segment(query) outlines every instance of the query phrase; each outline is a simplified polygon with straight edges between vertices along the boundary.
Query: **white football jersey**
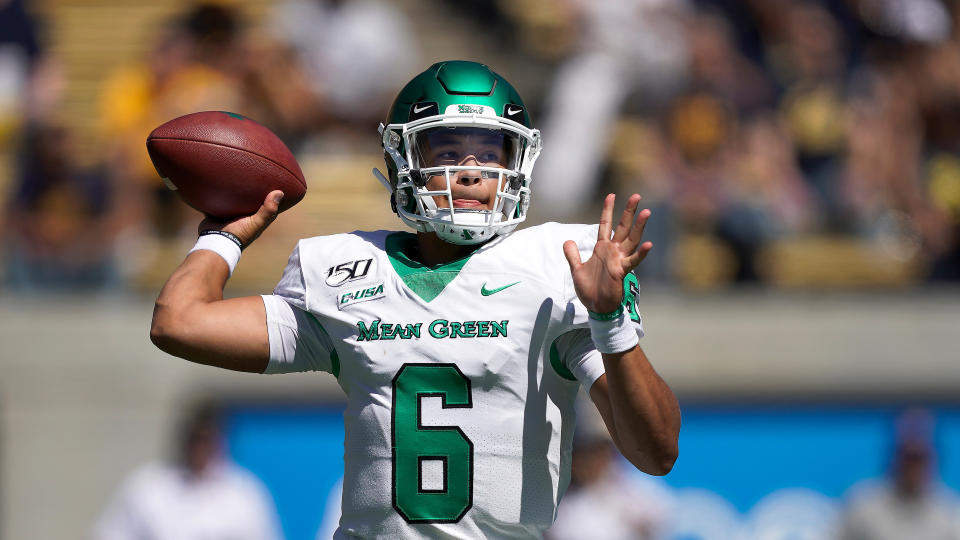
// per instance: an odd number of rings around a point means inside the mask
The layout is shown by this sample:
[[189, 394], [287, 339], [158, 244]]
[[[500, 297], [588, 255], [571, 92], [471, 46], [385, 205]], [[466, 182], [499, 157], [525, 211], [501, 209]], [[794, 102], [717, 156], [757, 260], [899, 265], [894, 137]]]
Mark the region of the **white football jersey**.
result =
[[[385, 231], [350, 233], [300, 240], [273, 295], [265, 295], [271, 354], [267, 373], [319, 370], [332, 373], [346, 394], [345, 427], [345, 468], [341, 522], [336, 538], [540, 538], [553, 521], [559, 501], [568, 484], [574, 419], [574, 401], [580, 385], [588, 389], [604, 371], [601, 355], [592, 347], [585, 308], [576, 295], [562, 246], [567, 239], [577, 241], [584, 261], [591, 255], [598, 226], [549, 224], [524, 229], [486, 243], [464, 259], [429, 269], [409, 257], [417, 242], [412, 233]], [[643, 335], [636, 304], [637, 279], [630, 273], [625, 281], [625, 307], [639, 334]]]

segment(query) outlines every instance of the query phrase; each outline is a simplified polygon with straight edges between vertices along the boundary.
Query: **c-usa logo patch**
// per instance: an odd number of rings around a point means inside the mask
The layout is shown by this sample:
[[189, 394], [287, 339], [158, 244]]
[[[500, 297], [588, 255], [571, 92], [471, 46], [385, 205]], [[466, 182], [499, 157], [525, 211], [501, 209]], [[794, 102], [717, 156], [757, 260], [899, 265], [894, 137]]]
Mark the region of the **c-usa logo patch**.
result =
[[332, 287], [338, 287], [345, 283], [363, 278], [367, 276], [372, 266], [373, 258], [346, 262], [330, 267], [327, 273], [326, 284]]

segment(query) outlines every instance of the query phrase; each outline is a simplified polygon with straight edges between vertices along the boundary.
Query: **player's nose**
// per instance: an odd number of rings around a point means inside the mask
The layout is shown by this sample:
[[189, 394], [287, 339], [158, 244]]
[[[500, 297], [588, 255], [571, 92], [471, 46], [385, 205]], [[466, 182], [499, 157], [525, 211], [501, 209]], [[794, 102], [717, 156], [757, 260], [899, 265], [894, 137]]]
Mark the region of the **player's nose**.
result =
[[[461, 185], [469, 186], [480, 183], [482, 179], [482, 175], [479, 169], [469, 169], [458, 171], [456, 182]], [[463, 166], [479, 166], [479, 163], [474, 155], [470, 155], [459, 164]]]

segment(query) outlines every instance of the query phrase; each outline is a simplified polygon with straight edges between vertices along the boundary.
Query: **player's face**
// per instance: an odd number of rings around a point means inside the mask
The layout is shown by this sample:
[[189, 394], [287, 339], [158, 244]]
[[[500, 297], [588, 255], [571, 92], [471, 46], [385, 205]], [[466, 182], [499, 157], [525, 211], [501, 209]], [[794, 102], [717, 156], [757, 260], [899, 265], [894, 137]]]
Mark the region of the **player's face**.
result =
[[[512, 137], [496, 130], [476, 128], [440, 128], [425, 132], [417, 138], [418, 167], [477, 166], [503, 169], [512, 166], [516, 153], [516, 143]], [[482, 210], [492, 210], [495, 204], [499, 178], [489, 172], [485, 175], [478, 169], [452, 170], [450, 184], [454, 208], [464, 208]], [[430, 190], [446, 190], [446, 178], [444, 174], [429, 176], [426, 187]], [[445, 196], [434, 196], [438, 208], [449, 208], [450, 202]]]

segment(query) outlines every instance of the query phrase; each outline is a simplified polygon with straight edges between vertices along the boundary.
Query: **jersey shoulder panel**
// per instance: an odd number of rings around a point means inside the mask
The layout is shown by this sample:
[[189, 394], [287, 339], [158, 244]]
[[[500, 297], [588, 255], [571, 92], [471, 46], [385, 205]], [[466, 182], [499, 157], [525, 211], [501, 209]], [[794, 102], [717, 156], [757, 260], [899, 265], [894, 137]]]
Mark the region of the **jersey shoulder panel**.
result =
[[559, 256], [563, 260], [562, 245], [567, 240], [573, 240], [582, 248], [592, 248], [596, 241], [598, 225], [594, 224], [568, 224], [553, 222], [550, 222], [518, 230], [507, 236], [505, 242], [529, 248], [540, 248], [547, 252], [552, 253], [558, 250]]
[[336, 263], [340, 259], [350, 254], [357, 253], [366, 253], [384, 250], [385, 241], [388, 236], [397, 231], [381, 230], [375, 231], [358, 231], [306, 238], [299, 241], [297, 246], [301, 253], [302, 265], [314, 268]]
[[598, 225], [568, 224], [550, 222], [517, 231], [510, 236], [504, 246], [518, 253], [526, 263], [536, 265], [536, 271], [557, 285], [559, 300], [565, 303], [576, 300], [569, 265], [563, 251], [563, 244], [570, 239], [576, 242], [583, 261], [591, 256], [596, 239]]
[[576, 242], [581, 253], [581, 258], [586, 259], [591, 254], [596, 241], [597, 225], [569, 224], [550, 222], [516, 231], [507, 237], [502, 244], [502, 250], [509, 252], [526, 265], [534, 266], [533, 270], [551, 282], [557, 283], [565, 300], [568, 296], [567, 286], [571, 284], [569, 266], [563, 252], [563, 245], [568, 239]]
[[366, 275], [374, 261], [380, 259], [383, 252], [386, 238], [396, 231], [378, 230], [376, 231], [360, 231], [307, 238], [299, 241], [290, 260], [275, 294], [287, 297], [280, 289], [285, 285], [287, 290], [302, 299], [300, 308], [316, 312], [320, 305], [317, 296], [330, 287], [335, 287], [349, 281], [361, 278]]

